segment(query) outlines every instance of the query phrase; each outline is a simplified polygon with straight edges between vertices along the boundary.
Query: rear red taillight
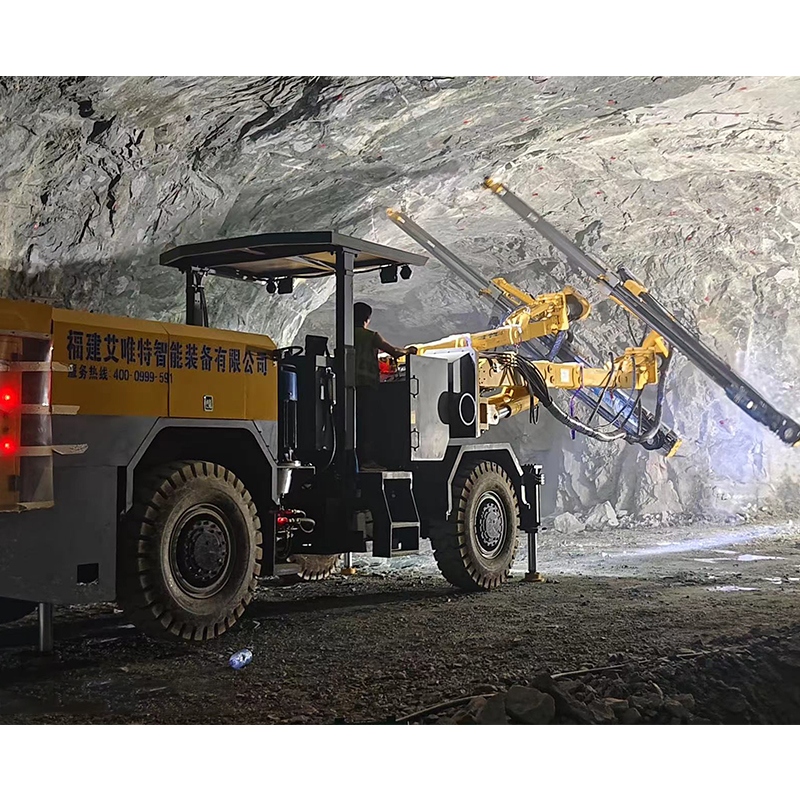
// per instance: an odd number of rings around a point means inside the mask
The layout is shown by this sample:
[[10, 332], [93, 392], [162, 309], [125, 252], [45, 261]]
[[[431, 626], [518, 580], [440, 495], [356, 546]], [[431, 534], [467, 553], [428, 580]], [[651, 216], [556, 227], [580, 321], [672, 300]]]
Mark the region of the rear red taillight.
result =
[[0, 375], [0, 511], [19, 511], [37, 508], [50, 508], [53, 504], [52, 439], [50, 413], [50, 390], [52, 341], [35, 330], [31, 332], [0, 333], [0, 361], [4, 368]]
[[22, 377], [20, 373], [12, 374], [6, 374], [0, 388], [0, 457], [12, 457], [17, 455], [19, 449], [20, 423], [20, 393]]
[[3, 387], [0, 391], [0, 412], [8, 414], [17, 409], [19, 405], [18, 399], [18, 395], [14, 389], [9, 387]]

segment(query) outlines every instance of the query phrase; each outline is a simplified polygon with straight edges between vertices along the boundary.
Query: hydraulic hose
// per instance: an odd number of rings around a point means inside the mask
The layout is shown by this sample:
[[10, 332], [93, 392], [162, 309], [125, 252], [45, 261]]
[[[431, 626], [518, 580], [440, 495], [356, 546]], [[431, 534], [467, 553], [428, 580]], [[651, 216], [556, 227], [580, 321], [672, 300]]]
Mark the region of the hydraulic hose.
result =
[[663, 403], [665, 395], [666, 385], [666, 379], [672, 356], [672, 352], [671, 348], [667, 356], [662, 357], [661, 364], [661, 371], [657, 385], [656, 406], [653, 417], [653, 422], [647, 431], [635, 437], [633, 440], [638, 443], [649, 442], [655, 435], [660, 427], [663, 414]]
[[578, 420], [571, 417], [556, 404], [552, 402], [549, 406], [545, 406], [549, 413], [560, 422], [575, 431], [603, 442], [609, 442], [624, 438], [627, 434], [625, 430], [621, 429], [611, 433], [604, 433], [588, 426]]
[[590, 425], [605, 396], [607, 391], [613, 380], [616, 369], [616, 363], [613, 357], [613, 353], [610, 354], [611, 368], [609, 375], [603, 386], [595, 407], [592, 411], [589, 418], [585, 424]]
[[552, 416], [567, 427], [591, 438], [604, 442], [616, 441], [627, 437], [627, 441], [635, 443], [647, 442], [658, 432], [663, 414], [663, 403], [665, 392], [667, 374], [672, 352], [661, 360], [662, 367], [657, 387], [656, 406], [651, 424], [645, 432], [634, 435], [629, 433], [622, 427], [615, 431], [607, 433], [592, 427], [572, 417], [553, 401], [544, 378], [536, 365], [525, 357], [513, 353], [499, 352], [490, 355], [513, 370], [520, 383], [524, 383], [532, 397], [539, 401]]
[[[337, 449], [336, 428], [334, 421], [334, 404], [331, 402], [328, 407], [328, 417], [326, 425], [331, 430], [331, 452], [330, 457], [326, 465], [321, 468], [320, 472], [325, 472], [330, 468], [334, 461]], [[328, 372], [327, 377], [327, 389], [329, 398], [333, 398], [333, 372]]]

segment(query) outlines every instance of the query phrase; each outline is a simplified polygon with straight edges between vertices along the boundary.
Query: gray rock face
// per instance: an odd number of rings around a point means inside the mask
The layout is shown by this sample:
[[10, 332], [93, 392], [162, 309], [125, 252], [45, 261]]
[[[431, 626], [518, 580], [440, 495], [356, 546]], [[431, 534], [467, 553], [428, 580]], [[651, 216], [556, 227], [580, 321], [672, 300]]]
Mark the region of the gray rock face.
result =
[[606, 501], [597, 505], [586, 517], [585, 524], [587, 528], [599, 530], [611, 527], [616, 527], [620, 524], [611, 502]]
[[[329, 228], [411, 250], [417, 247], [385, 218], [385, 206], [399, 207], [489, 277], [501, 275], [535, 295], [572, 282], [595, 303], [592, 316], [574, 329], [577, 348], [601, 362], [639, 338], [643, 328], [579, 277], [568, 273], [556, 253], [479, 185], [486, 173], [501, 179], [594, 255], [627, 268], [780, 407], [797, 416], [800, 271], [796, 252], [800, 219], [799, 143], [800, 80], [788, 78], [314, 78], [0, 78], [0, 292], [5, 296], [49, 299], [59, 305], [165, 320], [181, 319], [181, 277], [157, 266], [158, 253], [174, 244], [267, 231]], [[797, 454], [743, 415], [681, 356], [675, 357], [668, 393], [668, 423], [680, 430], [685, 444], [671, 461], [638, 448], [575, 438], [543, 415], [537, 426], [516, 418], [491, 433], [494, 438], [513, 441], [523, 460], [544, 462], [548, 477], [545, 512], [584, 515], [607, 500], [619, 512], [672, 518], [681, 514], [729, 516], [753, 507], [792, 512], [800, 498]], [[389, 340], [403, 344], [486, 327], [486, 313], [441, 265], [431, 262], [406, 281], [382, 287], [376, 275], [362, 278], [356, 294], [376, 307], [373, 323]], [[281, 346], [333, 328], [330, 283], [302, 283], [292, 296], [268, 296], [259, 289], [212, 279], [208, 291], [213, 325], [270, 333]]]
[[563, 512], [554, 518], [552, 522], [552, 529], [559, 533], [566, 535], [570, 535], [582, 532], [587, 527], [580, 519], [570, 512]]

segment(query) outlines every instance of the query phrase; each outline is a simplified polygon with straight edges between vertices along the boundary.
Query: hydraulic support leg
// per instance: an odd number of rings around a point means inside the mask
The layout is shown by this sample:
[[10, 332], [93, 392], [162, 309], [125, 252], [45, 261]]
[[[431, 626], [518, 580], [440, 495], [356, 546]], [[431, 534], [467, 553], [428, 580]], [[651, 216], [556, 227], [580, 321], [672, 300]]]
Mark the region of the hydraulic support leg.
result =
[[544, 580], [538, 570], [538, 534], [541, 523], [541, 486], [545, 480], [541, 465], [534, 465], [532, 469], [534, 480], [526, 487], [534, 492], [533, 505], [535, 512], [534, 524], [530, 525], [527, 532], [528, 564], [528, 570], [524, 577], [525, 582], [543, 582]]
[[341, 573], [345, 575], [352, 575], [356, 574], [356, 570], [353, 564], [353, 554], [350, 552], [344, 554], [344, 561]]
[[53, 650], [53, 604], [49, 603], [38, 603], [38, 652], [44, 654], [50, 654]]
[[523, 578], [527, 582], [545, 582], [538, 570], [538, 529], [527, 531], [528, 559], [528, 570]]

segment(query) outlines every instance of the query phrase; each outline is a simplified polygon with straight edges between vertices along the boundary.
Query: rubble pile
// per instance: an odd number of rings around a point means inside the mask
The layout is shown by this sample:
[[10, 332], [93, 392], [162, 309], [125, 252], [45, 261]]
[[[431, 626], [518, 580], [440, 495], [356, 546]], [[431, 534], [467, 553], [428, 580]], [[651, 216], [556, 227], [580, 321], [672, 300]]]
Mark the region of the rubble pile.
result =
[[645, 664], [629, 664], [590, 672], [566, 674], [562, 677], [538, 674], [524, 684], [514, 684], [504, 690], [474, 697], [465, 705], [423, 718], [426, 723], [454, 724], [797, 724], [800, 720], [800, 632], [782, 637], [763, 637], [746, 644], [722, 649], [681, 654]]

